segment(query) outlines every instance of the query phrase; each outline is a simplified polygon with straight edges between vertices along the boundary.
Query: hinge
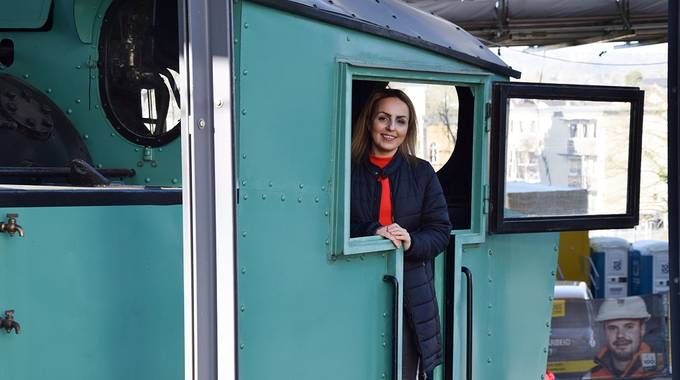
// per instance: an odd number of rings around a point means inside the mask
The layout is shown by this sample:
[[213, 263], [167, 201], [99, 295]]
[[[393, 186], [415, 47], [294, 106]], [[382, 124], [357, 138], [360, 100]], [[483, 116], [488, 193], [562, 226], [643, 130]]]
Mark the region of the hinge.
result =
[[483, 187], [483, 214], [488, 214], [489, 212], [490, 205], [489, 194], [489, 187], [486, 183]]

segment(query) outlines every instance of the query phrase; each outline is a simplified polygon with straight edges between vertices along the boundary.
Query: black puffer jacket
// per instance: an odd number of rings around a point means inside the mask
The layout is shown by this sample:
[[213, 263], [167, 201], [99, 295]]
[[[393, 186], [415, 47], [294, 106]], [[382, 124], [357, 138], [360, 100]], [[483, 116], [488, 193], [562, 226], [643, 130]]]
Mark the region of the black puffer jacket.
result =
[[351, 177], [351, 237], [367, 236], [374, 235], [378, 227], [381, 187], [377, 176], [385, 176], [389, 177], [394, 222], [409, 231], [412, 241], [410, 249], [405, 252], [404, 271], [404, 304], [407, 322], [411, 325], [417, 336], [416, 340], [421, 358], [421, 368], [427, 372], [442, 363], [442, 349], [439, 315], [433, 281], [432, 260], [441, 252], [445, 250], [448, 243], [451, 229], [446, 203], [441, 186], [433, 169], [428, 162], [418, 159], [413, 163], [398, 152], [389, 164], [382, 170], [366, 159], [360, 163], [353, 163]]

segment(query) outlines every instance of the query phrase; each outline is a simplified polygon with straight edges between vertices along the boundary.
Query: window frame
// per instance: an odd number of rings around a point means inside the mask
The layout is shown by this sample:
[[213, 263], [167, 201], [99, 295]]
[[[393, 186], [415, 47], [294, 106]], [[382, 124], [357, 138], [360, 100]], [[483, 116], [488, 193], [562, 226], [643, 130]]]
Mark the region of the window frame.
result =
[[[350, 204], [352, 116], [352, 88], [353, 80], [410, 82], [414, 83], [471, 87], [476, 96], [475, 101], [475, 113], [483, 108], [482, 95], [491, 73], [479, 72], [448, 71], [441, 67], [434, 67], [411, 65], [407, 67], [378, 65], [338, 58], [338, 80], [336, 112], [332, 136], [332, 177], [330, 181], [331, 200], [329, 246], [329, 257], [344, 256], [379, 252], [396, 249], [390, 241], [377, 236], [350, 238]], [[475, 175], [473, 170], [471, 204], [471, 230], [481, 230], [481, 212], [474, 212], [482, 209], [483, 197], [480, 191], [474, 191], [482, 188], [482, 178]], [[482, 144], [477, 135], [477, 121], [475, 121], [474, 130], [475, 147], [479, 146], [478, 152], [482, 150]], [[478, 153], [473, 153], [476, 159]]]
[[[494, 82], [492, 88], [492, 102], [490, 180], [491, 188], [491, 208], [489, 218], [489, 233], [500, 233], [539, 232], [627, 228], [631, 228], [638, 224], [639, 216], [639, 206], [642, 128], [644, 109], [644, 91], [634, 87], [575, 85], [512, 82]], [[508, 105], [510, 98], [529, 99], [593, 101], [630, 103], [627, 191], [626, 212], [622, 214], [607, 214], [551, 216], [516, 218], [504, 216], [506, 165]]]

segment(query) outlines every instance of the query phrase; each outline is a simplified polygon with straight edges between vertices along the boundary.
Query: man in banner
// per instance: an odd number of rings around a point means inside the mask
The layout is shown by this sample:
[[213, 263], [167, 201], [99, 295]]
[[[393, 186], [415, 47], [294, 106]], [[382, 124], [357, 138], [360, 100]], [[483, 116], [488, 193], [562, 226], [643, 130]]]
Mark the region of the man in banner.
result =
[[599, 308], [595, 321], [603, 323], [603, 327], [606, 345], [597, 355], [595, 359], [596, 366], [582, 378], [586, 380], [632, 378], [647, 378], [658, 374], [658, 367], [657, 356], [643, 340], [646, 329], [645, 325], [650, 316], [644, 301], [640, 296], [613, 299], [606, 299]]

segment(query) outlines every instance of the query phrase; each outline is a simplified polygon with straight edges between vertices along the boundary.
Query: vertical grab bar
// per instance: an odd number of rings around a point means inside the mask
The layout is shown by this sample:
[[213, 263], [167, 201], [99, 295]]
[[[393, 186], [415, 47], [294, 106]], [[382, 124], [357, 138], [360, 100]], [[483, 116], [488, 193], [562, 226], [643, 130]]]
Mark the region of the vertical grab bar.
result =
[[472, 352], [473, 346], [472, 342], [473, 324], [473, 284], [471, 271], [467, 267], [463, 266], [462, 271], [465, 275], [467, 279], [467, 316], [466, 347], [466, 380], [472, 380]]
[[398, 329], [399, 323], [398, 319], [399, 313], [399, 280], [395, 276], [389, 275], [383, 275], [383, 281], [391, 283], [393, 287], [393, 305], [392, 348], [392, 380], [398, 380], [398, 356], [397, 358], [398, 350], [398, 339], [399, 333]]

